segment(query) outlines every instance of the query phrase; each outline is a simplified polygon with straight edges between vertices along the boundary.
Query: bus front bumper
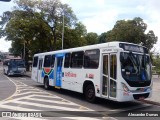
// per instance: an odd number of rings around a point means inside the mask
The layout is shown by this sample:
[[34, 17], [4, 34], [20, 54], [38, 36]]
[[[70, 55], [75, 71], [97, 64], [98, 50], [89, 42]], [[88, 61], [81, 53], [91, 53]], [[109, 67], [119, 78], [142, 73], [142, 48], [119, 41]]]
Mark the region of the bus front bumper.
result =
[[25, 71], [11, 71], [7, 74], [10, 75], [24, 75], [25, 73]]
[[144, 99], [149, 98], [152, 96], [152, 90], [151, 89], [145, 92], [129, 92], [131, 91], [127, 92], [123, 91], [124, 90], [120, 90], [120, 95], [117, 97], [119, 97], [118, 100], [119, 102], [130, 101], [136, 100], [140, 100]]

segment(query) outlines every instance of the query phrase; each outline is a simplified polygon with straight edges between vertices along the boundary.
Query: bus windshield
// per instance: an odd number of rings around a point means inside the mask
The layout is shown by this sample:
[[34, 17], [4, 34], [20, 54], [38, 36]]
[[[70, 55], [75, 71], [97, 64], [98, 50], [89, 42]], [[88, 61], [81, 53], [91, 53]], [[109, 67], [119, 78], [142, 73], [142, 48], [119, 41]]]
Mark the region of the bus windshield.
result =
[[11, 60], [10, 63], [10, 67], [11, 65], [14, 69], [14, 67], [23, 68], [25, 67], [25, 64], [23, 60]]
[[130, 81], [150, 81], [151, 79], [151, 68], [150, 57], [148, 55], [142, 54], [135, 54], [131, 52], [127, 53], [129, 52], [121, 52], [120, 56], [121, 66], [122, 75], [125, 80]]

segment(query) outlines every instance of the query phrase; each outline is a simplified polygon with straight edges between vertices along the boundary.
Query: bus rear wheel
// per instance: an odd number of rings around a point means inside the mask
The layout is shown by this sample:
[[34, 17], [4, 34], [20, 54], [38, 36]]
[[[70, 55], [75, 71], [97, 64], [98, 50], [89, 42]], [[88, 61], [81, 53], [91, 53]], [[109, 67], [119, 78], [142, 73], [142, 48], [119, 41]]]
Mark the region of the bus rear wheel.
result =
[[85, 97], [87, 101], [92, 103], [95, 102], [96, 98], [95, 93], [95, 89], [93, 85], [91, 84], [87, 85], [87, 86], [85, 90]]
[[49, 80], [50, 79], [46, 78], [44, 80], [44, 87], [47, 91], [50, 87], [49, 84]]

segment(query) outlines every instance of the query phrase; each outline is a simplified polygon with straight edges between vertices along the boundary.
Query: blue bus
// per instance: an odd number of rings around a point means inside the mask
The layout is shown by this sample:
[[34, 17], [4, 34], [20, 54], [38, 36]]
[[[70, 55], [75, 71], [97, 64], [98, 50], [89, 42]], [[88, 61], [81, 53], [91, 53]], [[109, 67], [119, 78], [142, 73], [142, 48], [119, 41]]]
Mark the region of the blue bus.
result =
[[25, 61], [21, 59], [6, 59], [8, 60], [4, 60], [3, 64], [3, 68], [4, 74], [9, 75], [7, 76], [14, 75], [25, 75], [26, 69], [25, 65]]

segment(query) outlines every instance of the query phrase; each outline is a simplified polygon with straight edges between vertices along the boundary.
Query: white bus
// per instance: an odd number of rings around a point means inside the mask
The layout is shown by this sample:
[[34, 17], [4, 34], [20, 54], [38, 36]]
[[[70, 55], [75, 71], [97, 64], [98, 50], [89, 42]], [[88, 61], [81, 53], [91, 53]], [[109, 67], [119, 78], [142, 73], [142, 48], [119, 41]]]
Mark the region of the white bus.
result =
[[112, 100], [121, 102], [126, 101], [130, 101], [136, 99], [144, 99], [150, 97], [152, 93], [151, 68], [151, 63], [149, 54], [147, 48], [139, 45], [123, 42], [111, 42], [107, 43], [93, 45], [75, 48], [43, 53], [35, 54], [34, 57], [32, 69], [32, 79], [37, 82], [44, 84], [44, 88], [47, 89], [52, 86], [56, 88], [60, 88], [78, 92], [84, 94], [87, 101], [91, 102], [95, 101], [95, 98], [98, 97]]
[[26, 71], [25, 64], [24, 60], [20, 59], [7, 59], [3, 61], [3, 68], [4, 74], [9, 75], [7, 76], [14, 75], [25, 75]]

